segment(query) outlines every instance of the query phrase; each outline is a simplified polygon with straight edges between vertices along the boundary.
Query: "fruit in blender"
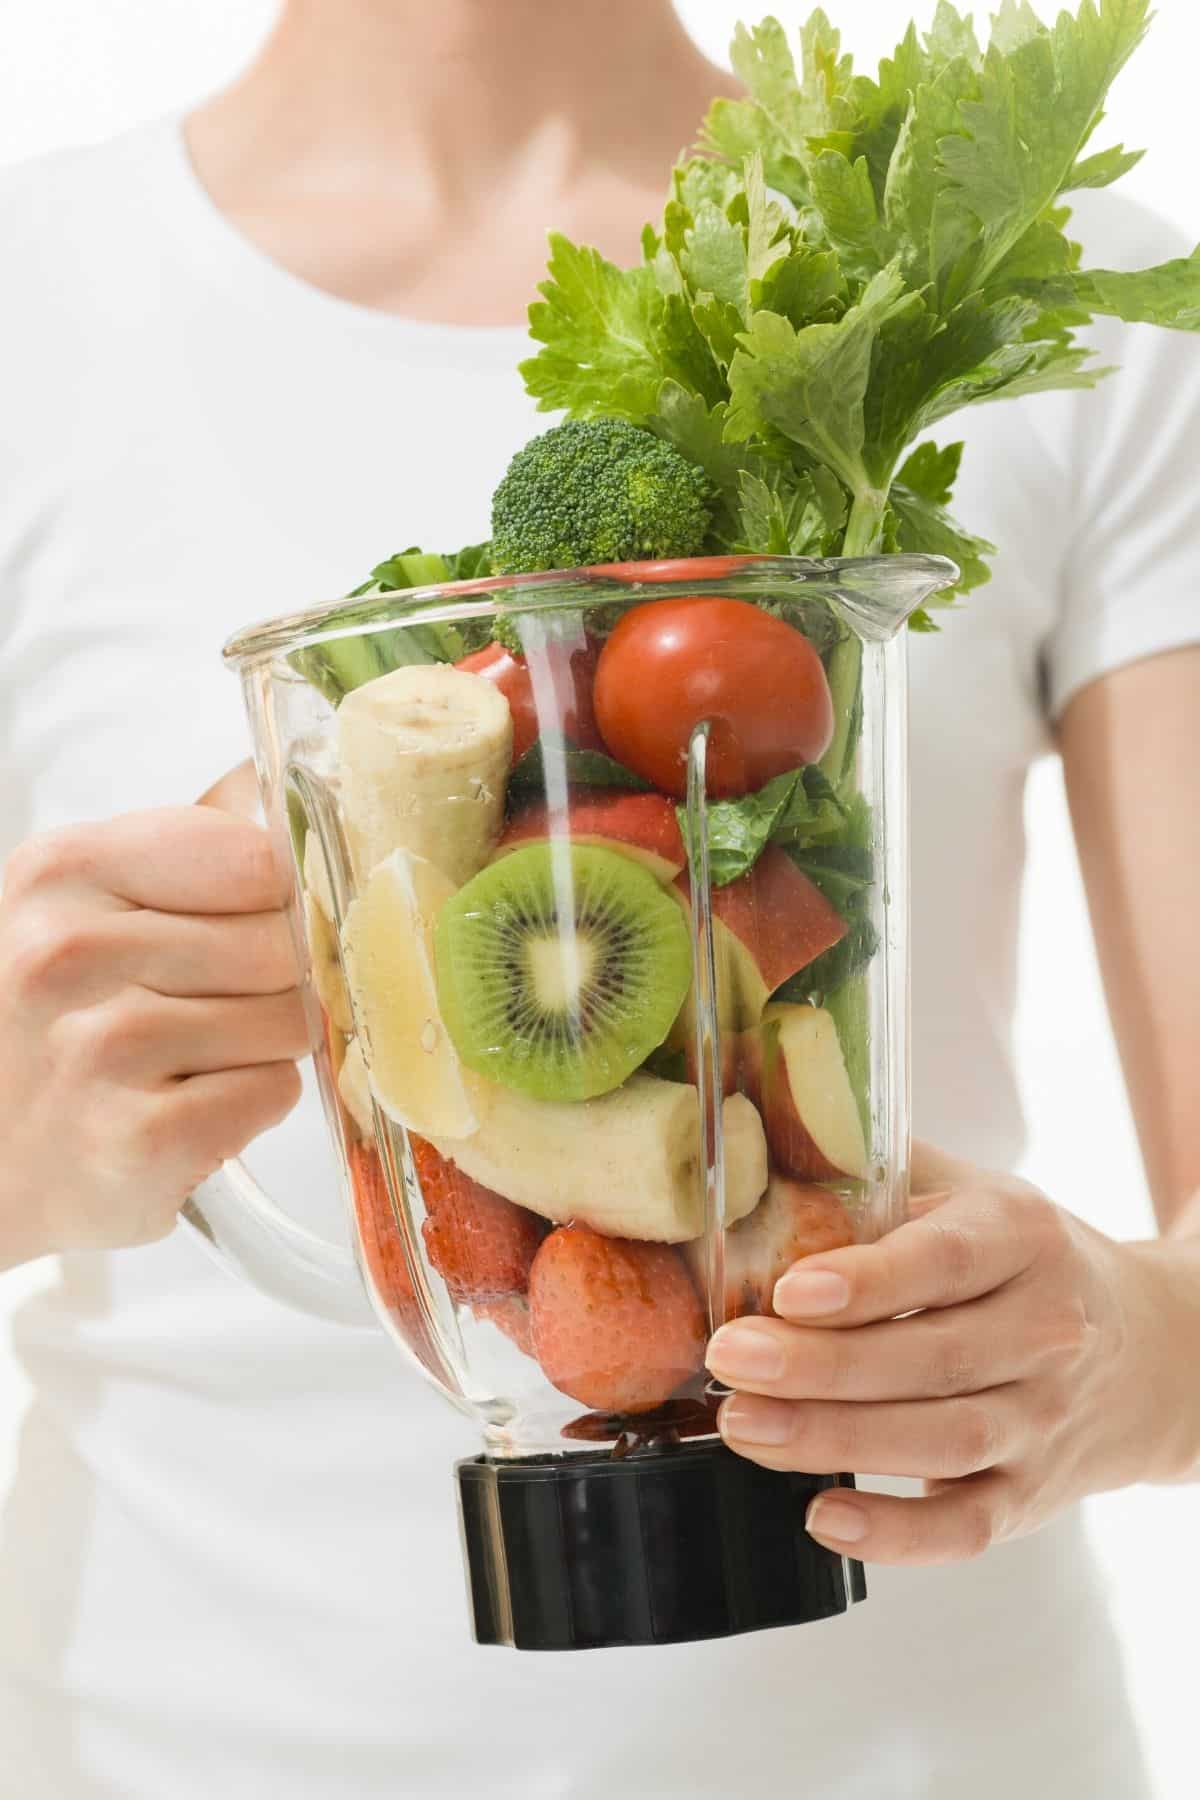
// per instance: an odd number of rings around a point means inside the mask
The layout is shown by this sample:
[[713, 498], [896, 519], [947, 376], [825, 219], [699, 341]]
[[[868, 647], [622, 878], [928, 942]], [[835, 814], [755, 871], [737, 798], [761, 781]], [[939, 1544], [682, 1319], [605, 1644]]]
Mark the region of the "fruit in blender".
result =
[[441, 907], [435, 933], [437, 988], [442, 1016], [459, 1057], [468, 1068], [537, 1099], [585, 1100], [616, 1088], [667, 1035], [688, 990], [691, 948], [681, 911], [652, 875], [625, 856], [593, 847], [543, 843], [524, 847], [486, 868]]
[[[772, 992], [847, 934], [846, 921], [780, 847], [769, 844], [746, 875], [712, 891], [718, 1019], [725, 1030], [744, 1031], [759, 1022]], [[694, 1031], [693, 995], [672, 1032], [672, 1041], [685, 1046]], [[686, 874], [678, 876], [674, 887], [684, 909], [690, 909], [690, 881]]]
[[547, 841], [557, 834], [575, 843], [605, 848], [641, 863], [663, 884], [672, 881], [686, 866], [686, 853], [674, 804], [661, 795], [587, 789], [569, 796], [564, 820], [555, 819], [546, 800], [536, 800], [524, 806], [509, 819], [495, 851], [495, 859], [532, 842]]
[[[673, 1243], [697, 1237], [703, 1225], [698, 1098], [695, 1087], [640, 1072], [608, 1094], [579, 1103], [539, 1101], [496, 1086], [489, 1091], [476, 1133], [459, 1142], [435, 1139], [435, 1147], [478, 1182], [553, 1221], [581, 1220], [606, 1235]], [[723, 1120], [726, 1168], [726, 1217], [731, 1221], [749, 1214], [768, 1185], [768, 1157], [762, 1122], [750, 1101], [738, 1093], [724, 1101]]]
[[[844, 1208], [835, 1196], [819, 1188], [804, 1186], [784, 1176], [773, 1175], [763, 1199], [749, 1216], [726, 1230], [724, 1250], [725, 1282], [722, 1313], [725, 1320], [753, 1314], [772, 1314], [774, 1285], [795, 1261], [810, 1255], [854, 1244], [854, 1232]], [[705, 1282], [705, 1243], [700, 1239], [683, 1246], [683, 1255], [700, 1290]]]
[[573, 1224], [551, 1232], [534, 1259], [528, 1292], [533, 1350], [548, 1380], [562, 1392], [591, 1409], [613, 1413], [640, 1413], [660, 1404], [701, 1367], [706, 1336], [704, 1315], [698, 1296], [680, 1254], [670, 1247], [602, 1236], [584, 1224]]
[[376, 1099], [392, 1119], [426, 1135], [464, 1137], [477, 1127], [477, 1082], [461, 1065], [442, 1019], [435, 980], [433, 944], [434, 919], [455, 891], [449, 879], [434, 864], [403, 850], [395, 850], [376, 868], [346, 912], [342, 945], [350, 987], [365, 1040], [362, 1046]]
[[545, 1221], [470, 1178], [438, 1153], [430, 1143], [413, 1134], [409, 1143], [426, 1210], [422, 1233], [430, 1265], [441, 1275], [452, 1298], [460, 1304], [495, 1300], [527, 1291], [530, 1266], [547, 1229]]
[[370, 1082], [364, 1055], [357, 1037], [351, 1037], [346, 1044], [339, 1069], [336, 1075], [336, 1085], [341, 1102], [360, 1135], [369, 1138], [373, 1131]]
[[820, 1181], [845, 1176], [861, 1179], [868, 1174], [868, 1157], [860, 1112], [853, 1092], [834, 1019], [827, 1010], [810, 1006], [776, 1003], [766, 1009], [761, 1026], [738, 1040], [740, 1084], [762, 1114], [773, 1162], [799, 1180]]
[[315, 834], [311, 829], [306, 835], [303, 864], [303, 899], [306, 935], [314, 990], [328, 1018], [340, 1033], [354, 1031], [354, 1020], [338, 951], [336, 930], [333, 921], [334, 911], [328, 876]]
[[513, 724], [508, 702], [493, 682], [443, 664], [403, 666], [348, 693], [336, 715], [345, 832], [360, 884], [385, 858], [399, 847], [436, 865], [455, 887], [472, 877], [488, 859], [500, 833], [508, 773], [512, 758]]
[[351, 1145], [349, 1152], [349, 1169], [360, 1243], [368, 1272], [381, 1301], [408, 1323], [415, 1323], [417, 1316], [415, 1292], [406, 1265], [399, 1228], [393, 1212], [382, 1165], [374, 1145], [364, 1141]]
[[594, 695], [597, 721], [610, 754], [667, 794], [685, 797], [688, 748], [694, 730], [706, 720], [710, 726], [706, 765], [707, 791], [715, 798], [735, 797], [760, 788], [773, 777], [820, 759], [833, 736], [834, 718], [829, 685], [818, 653], [799, 631], [746, 601], [728, 598], [687, 596], [644, 603], [619, 618], [599, 657]]
[[353, 1032], [354, 1019], [339, 956], [335, 931], [313, 895], [309, 890], [304, 896], [305, 928], [314, 990], [330, 1021], [339, 1032]]
[[525, 1355], [533, 1357], [530, 1309], [527, 1297], [522, 1294], [513, 1294], [499, 1299], [474, 1303], [471, 1310], [476, 1319], [492, 1323]]
[[[551, 638], [539, 655], [545, 657], [556, 706], [551, 728], [554, 735], [563, 737], [578, 748], [604, 749], [591, 700], [599, 648], [580, 633], [570, 642]], [[461, 671], [478, 674], [492, 682], [508, 701], [513, 721], [512, 761], [517, 763], [540, 735], [534, 679], [527, 657], [515, 653], [500, 643], [492, 643], [464, 658], [455, 665]]]

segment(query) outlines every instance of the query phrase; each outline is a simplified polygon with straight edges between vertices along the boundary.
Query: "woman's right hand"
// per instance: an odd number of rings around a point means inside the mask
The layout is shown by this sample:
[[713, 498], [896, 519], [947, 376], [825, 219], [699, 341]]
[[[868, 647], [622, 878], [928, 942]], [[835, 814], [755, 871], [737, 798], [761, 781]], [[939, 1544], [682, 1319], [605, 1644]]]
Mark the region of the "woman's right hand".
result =
[[289, 1112], [301, 1093], [296, 1062], [309, 1048], [295, 956], [284, 911], [290, 879], [276, 864], [266, 831], [246, 818], [217, 809], [223, 798], [214, 790], [211, 804], [155, 810], [56, 831], [21, 845], [8, 860], [0, 914], [0, 1269], [52, 1251], [137, 1245], [168, 1234], [181, 1204], [201, 1180]]

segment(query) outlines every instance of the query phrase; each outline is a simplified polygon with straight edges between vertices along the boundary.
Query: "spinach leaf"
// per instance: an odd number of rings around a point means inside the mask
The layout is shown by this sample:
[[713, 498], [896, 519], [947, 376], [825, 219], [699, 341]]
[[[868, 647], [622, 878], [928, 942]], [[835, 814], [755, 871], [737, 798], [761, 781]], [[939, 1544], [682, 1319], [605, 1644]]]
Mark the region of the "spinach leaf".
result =
[[[813, 764], [777, 776], [755, 792], [734, 799], [713, 801], [707, 808], [710, 877], [714, 886], [723, 886], [747, 874], [770, 841], [806, 843], [834, 837], [844, 828], [845, 812], [828, 781]], [[676, 809], [691, 863], [694, 851], [686, 807]]]
[[565, 765], [567, 786], [590, 786], [638, 792], [651, 791], [650, 784], [620, 763], [598, 751], [578, 748], [567, 740], [544, 735], [529, 748], [512, 768], [509, 779], [509, 794], [545, 793], [545, 753], [548, 748], [554, 760], [561, 759]]

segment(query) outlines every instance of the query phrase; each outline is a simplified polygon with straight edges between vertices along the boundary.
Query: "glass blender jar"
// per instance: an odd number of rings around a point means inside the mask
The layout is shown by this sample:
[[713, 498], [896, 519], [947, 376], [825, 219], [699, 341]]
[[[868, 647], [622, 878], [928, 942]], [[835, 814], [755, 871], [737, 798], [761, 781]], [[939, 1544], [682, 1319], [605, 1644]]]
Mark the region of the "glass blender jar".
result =
[[[817, 1545], [802, 1528], [810, 1495], [854, 1477], [772, 1473], [734, 1456], [715, 1433], [719, 1392], [704, 1370], [706, 1340], [728, 1318], [770, 1310], [773, 1284], [798, 1257], [881, 1235], [904, 1217], [908, 1168], [905, 619], [958, 573], [944, 558], [895, 556], [835, 561], [730, 556], [488, 579], [364, 596], [245, 630], [224, 651], [244, 685], [267, 824], [295, 876], [290, 915], [303, 968], [314, 1061], [343, 1186], [320, 1233], [288, 1215], [234, 1162], [195, 1191], [183, 1217], [225, 1260], [274, 1297], [352, 1328], [380, 1329], [481, 1430], [482, 1450], [456, 1471], [477, 1640], [543, 1649], [683, 1641], [830, 1616], [866, 1594], [860, 1566]], [[730, 632], [751, 631], [775, 678], [795, 682], [795, 706], [740, 735], [704, 668], [675, 676], [670, 652], [682, 617], [713, 637], [712, 674]]]

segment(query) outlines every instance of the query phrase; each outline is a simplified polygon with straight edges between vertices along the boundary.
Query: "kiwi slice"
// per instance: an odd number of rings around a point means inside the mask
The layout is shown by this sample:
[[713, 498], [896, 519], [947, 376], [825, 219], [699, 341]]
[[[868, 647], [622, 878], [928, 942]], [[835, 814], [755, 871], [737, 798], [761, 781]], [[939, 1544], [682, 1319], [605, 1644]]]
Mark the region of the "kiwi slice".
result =
[[691, 979], [690, 939], [682, 909], [646, 868], [621, 853], [563, 842], [537, 843], [488, 865], [442, 906], [434, 933], [437, 986], [443, 1022], [463, 1063], [497, 1082], [542, 1100], [580, 1100], [608, 1092], [621, 1084], [666, 1037], [684, 1001]]

